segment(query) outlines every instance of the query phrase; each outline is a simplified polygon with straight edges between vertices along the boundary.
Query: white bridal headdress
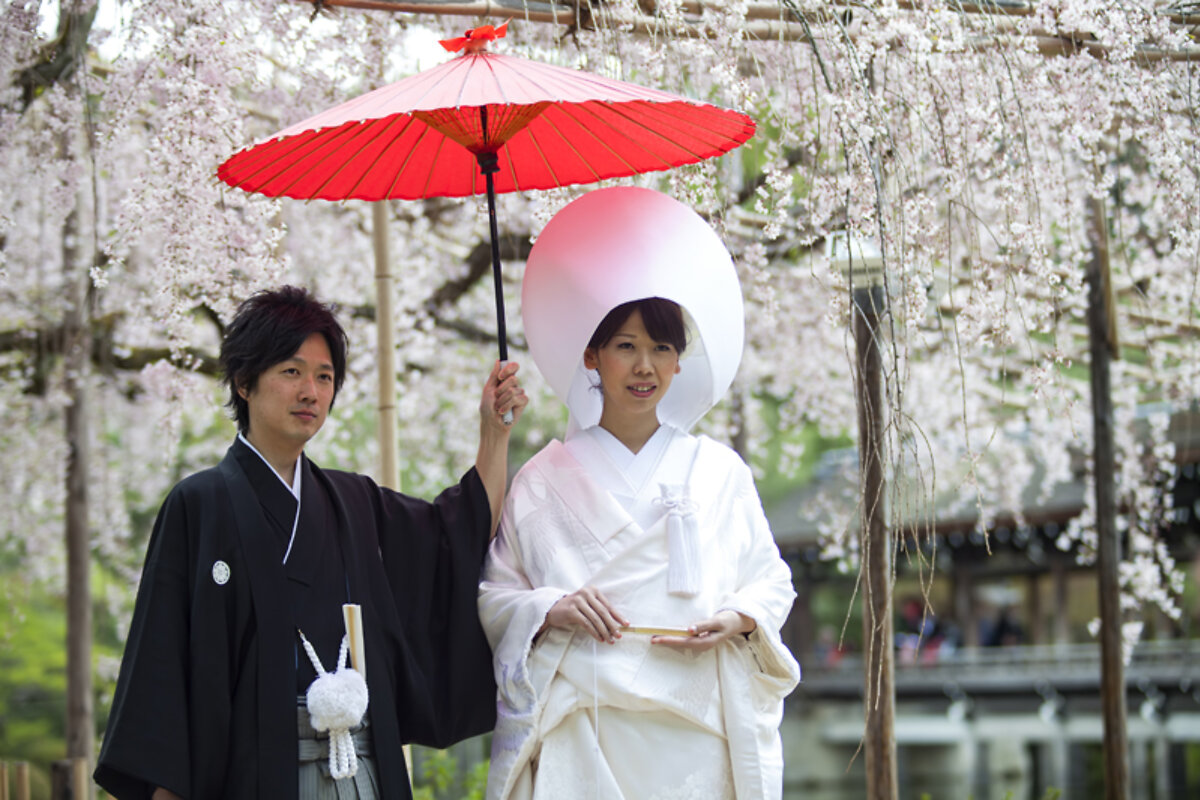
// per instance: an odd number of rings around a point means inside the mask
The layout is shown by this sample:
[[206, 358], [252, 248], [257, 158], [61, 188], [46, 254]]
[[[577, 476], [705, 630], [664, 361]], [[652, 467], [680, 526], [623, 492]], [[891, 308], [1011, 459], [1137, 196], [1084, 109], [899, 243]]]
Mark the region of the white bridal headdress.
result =
[[594, 330], [612, 308], [635, 299], [658, 297], [672, 300], [684, 308], [689, 340], [679, 372], [658, 407], [659, 421], [688, 431], [727, 391], [739, 365], [744, 343], [744, 309], [739, 283], [730, 255], [715, 231], [692, 209], [665, 194], [639, 187], [610, 187], [584, 194], [557, 213], [540, 234], [528, 258], [523, 284], [522, 311], [526, 336], [535, 364], [570, 411], [572, 428], [586, 429], [600, 422], [602, 394], [590, 388], [599, 381], [596, 373], [583, 367], [582, 354]]

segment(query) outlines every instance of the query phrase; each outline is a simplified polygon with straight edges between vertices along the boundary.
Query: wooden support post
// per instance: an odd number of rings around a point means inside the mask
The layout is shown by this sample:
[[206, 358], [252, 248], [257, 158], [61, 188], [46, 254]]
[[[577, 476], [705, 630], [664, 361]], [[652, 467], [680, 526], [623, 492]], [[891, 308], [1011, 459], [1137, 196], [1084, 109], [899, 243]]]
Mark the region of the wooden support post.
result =
[[79, 757], [72, 757], [53, 762], [51, 766], [51, 800], [87, 800], [91, 794], [91, 787], [89, 763], [87, 759]]
[[976, 604], [973, 599], [970, 569], [960, 556], [954, 555], [953, 576], [954, 618], [959, 624], [963, 639], [963, 644], [970, 652], [979, 646], [979, 623]]
[[71, 759], [62, 759], [52, 762], [50, 771], [51, 785], [50, 800], [74, 800], [73, 793]]
[[896, 751], [894, 735], [894, 647], [892, 598], [891, 537], [886, 523], [883, 466], [883, 432], [882, 363], [877, 324], [884, 304], [883, 287], [853, 288], [853, 322], [856, 347], [856, 390], [858, 414], [860, 493], [860, 550], [862, 561], [865, 731], [864, 745], [868, 800], [894, 800], [898, 795]]
[[377, 481], [380, 485], [397, 490], [400, 488], [396, 412], [396, 380], [392, 302], [393, 282], [387, 226], [389, 220], [387, 200], [372, 203], [372, 232], [375, 261], [378, 393], [378, 438], [380, 469]]
[[9, 800], [9, 784], [8, 763], [0, 760], [0, 800]]
[[794, 566], [793, 570], [800, 569], [803, 574], [799, 581], [793, 581], [797, 595], [784, 627], [790, 641], [786, 642], [795, 652], [807, 654], [811, 657], [814, 652], [817, 636], [812, 609], [813, 584], [810, 567], [806, 564], [800, 567]]
[[[399, 467], [397, 428], [395, 351], [392, 303], [393, 280], [388, 233], [388, 202], [384, 200], [372, 203], [372, 237], [375, 260], [377, 345], [376, 349], [378, 384], [378, 407], [379, 485], [399, 491], [401, 487]], [[402, 749], [409, 776], [410, 786], [413, 769], [411, 746], [405, 745]]]
[[1027, 605], [1026, 609], [1030, 632], [1029, 643], [1037, 645], [1046, 644], [1045, 623], [1041, 599], [1041, 576], [1036, 573], [1031, 573], [1027, 578]]
[[1064, 648], [1070, 643], [1069, 618], [1067, 613], [1069, 598], [1069, 589], [1068, 585], [1069, 575], [1065, 564], [1060, 561], [1055, 561], [1052, 569], [1055, 603], [1055, 607], [1059, 612], [1055, 614], [1053, 628], [1053, 640], [1055, 645]]
[[1121, 545], [1115, 519], [1116, 511], [1114, 469], [1113, 416], [1110, 380], [1110, 361], [1116, 348], [1112, 315], [1106, 216], [1102, 199], [1088, 198], [1088, 209], [1093, 256], [1087, 267], [1088, 301], [1088, 323], [1091, 361], [1090, 366], [1094, 429], [1093, 471], [1095, 487], [1095, 509], [1098, 546], [1102, 713], [1104, 724], [1104, 752], [1105, 800], [1126, 800], [1130, 795], [1129, 759], [1126, 720], [1126, 692], [1122, 652], [1122, 623], [1118, 569], [1121, 558]]
[[30, 771], [28, 762], [22, 762], [15, 763], [14, 778], [15, 785], [13, 796], [15, 800], [30, 800], [31, 794]]
[[89, 759], [75, 756], [71, 761], [71, 774], [72, 796], [75, 800], [89, 800], [91, 793]]

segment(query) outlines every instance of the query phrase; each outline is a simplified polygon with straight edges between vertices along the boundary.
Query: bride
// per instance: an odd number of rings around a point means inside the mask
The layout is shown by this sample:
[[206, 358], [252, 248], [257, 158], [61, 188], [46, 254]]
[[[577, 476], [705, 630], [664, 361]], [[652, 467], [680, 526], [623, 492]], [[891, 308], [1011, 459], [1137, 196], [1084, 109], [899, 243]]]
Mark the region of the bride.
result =
[[499, 698], [488, 798], [630, 800], [779, 798], [782, 790], [782, 758], [778, 730], [784, 698], [799, 680], [799, 668], [778, 635], [796, 593], [764, 516], [749, 468], [729, 447], [687, 431], [726, 392], [740, 359], [743, 339], [742, 301], [735, 271], [721, 240], [697, 214], [664, 194], [621, 186], [588, 193], [558, 213], [538, 238], [527, 265], [522, 298], [526, 333], [535, 362], [571, 412], [564, 442], [551, 442], [515, 476], [486, 565], [479, 598], [480, 616], [493, 649]]

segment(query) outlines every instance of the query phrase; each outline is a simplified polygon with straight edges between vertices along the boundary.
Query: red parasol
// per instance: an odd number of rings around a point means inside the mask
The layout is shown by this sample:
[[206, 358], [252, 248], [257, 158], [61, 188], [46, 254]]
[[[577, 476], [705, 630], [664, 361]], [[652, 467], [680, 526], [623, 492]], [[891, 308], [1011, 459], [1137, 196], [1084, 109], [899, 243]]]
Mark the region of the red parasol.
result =
[[231, 186], [275, 197], [381, 200], [463, 196], [487, 192], [501, 361], [507, 356], [494, 194], [500, 192], [545, 189], [673, 168], [723, 154], [751, 138], [756, 127], [746, 114], [585, 72], [485, 51], [488, 41], [505, 36], [507, 23], [497, 28], [483, 26], [467, 31], [465, 37], [441, 42], [448, 51], [463, 50], [459, 57], [320, 113], [235, 154], [218, 168], [218, 177]]

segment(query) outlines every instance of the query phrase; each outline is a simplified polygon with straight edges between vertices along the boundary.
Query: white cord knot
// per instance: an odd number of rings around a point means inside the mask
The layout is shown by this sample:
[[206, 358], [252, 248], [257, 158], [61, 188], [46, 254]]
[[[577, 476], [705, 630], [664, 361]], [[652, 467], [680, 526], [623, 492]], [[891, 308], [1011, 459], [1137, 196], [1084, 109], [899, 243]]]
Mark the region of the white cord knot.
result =
[[664, 508], [669, 514], [680, 517], [694, 514], [697, 510], [696, 504], [692, 502], [685, 492], [681, 492], [680, 487], [663, 484], [659, 484], [663, 494], [652, 502]]
[[672, 594], [691, 597], [700, 592], [700, 559], [699, 528], [697, 516], [698, 506], [690, 499], [685, 485], [660, 484], [661, 495], [653, 502], [666, 509], [669, 558], [668, 569], [668, 591]]
[[329, 732], [329, 762], [330, 774], [335, 780], [352, 777], [356, 774], [358, 765], [356, 752], [350, 730], [361, 723], [367, 709], [369, 698], [365, 680], [359, 671], [347, 666], [348, 638], [343, 636], [340, 648], [337, 670], [332, 673], [326, 672], [314, 649], [303, 633], [299, 632], [305, 650], [318, 676], [309, 687], [306, 694], [306, 703], [313, 730]]

